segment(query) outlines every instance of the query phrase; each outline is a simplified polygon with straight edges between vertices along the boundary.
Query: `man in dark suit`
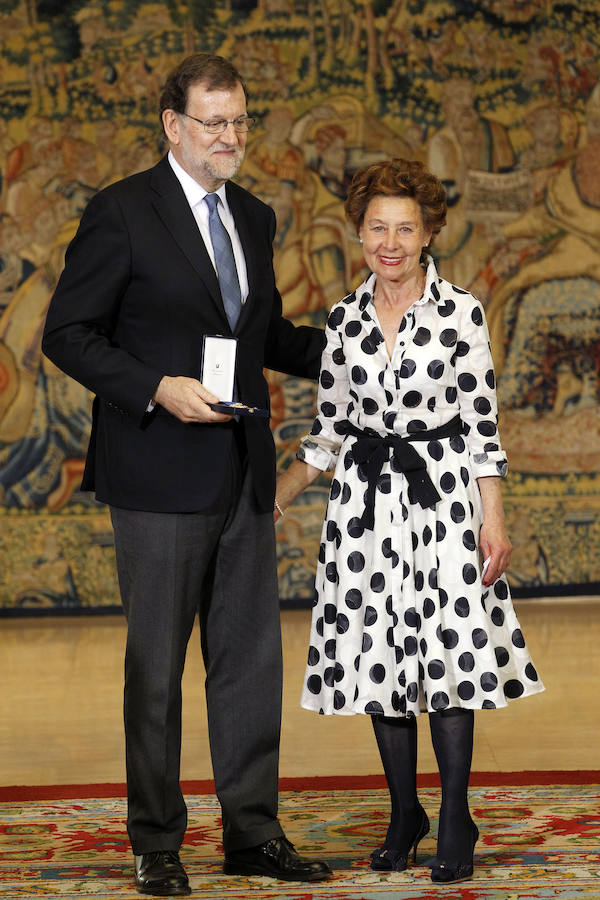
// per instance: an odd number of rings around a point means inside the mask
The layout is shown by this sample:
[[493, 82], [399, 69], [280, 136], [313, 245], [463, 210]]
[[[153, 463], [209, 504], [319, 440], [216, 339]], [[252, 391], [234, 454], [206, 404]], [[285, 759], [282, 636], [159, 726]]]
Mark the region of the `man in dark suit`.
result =
[[43, 343], [45, 355], [94, 393], [93, 425], [83, 484], [111, 508], [121, 594], [128, 625], [125, 676], [125, 719], [128, 795], [128, 829], [135, 858], [136, 885], [143, 894], [189, 894], [189, 882], [178, 855], [188, 819], [180, 787], [181, 683], [187, 644], [197, 610], [200, 618], [213, 772], [223, 820], [224, 871], [229, 874], [264, 874], [288, 880], [319, 880], [331, 874], [327, 864], [298, 856], [276, 820], [282, 665], [273, 515], [275, 501], [275, 452], [267, 418], [219, 413], [208, 404], [219, 399], [200, 382], [204, 336], [236, 336], [235, 400], [250, 407], [269, 407], [263, 366], [297, 376], [317, 377], [324, 339], [321, 330], [294, 326], [284, 318], [271, 260], [276, 217], [270, 208], [231, 181], [242, 161], [249, 127], [244, 83], [235, 68], [223, 58], [199, 53], [184, 60], [168, 77], [161, 99], [161, 120], [171, 151], [155, 167], [110, 186], [95, 196], [85, 210], [48, 312]]

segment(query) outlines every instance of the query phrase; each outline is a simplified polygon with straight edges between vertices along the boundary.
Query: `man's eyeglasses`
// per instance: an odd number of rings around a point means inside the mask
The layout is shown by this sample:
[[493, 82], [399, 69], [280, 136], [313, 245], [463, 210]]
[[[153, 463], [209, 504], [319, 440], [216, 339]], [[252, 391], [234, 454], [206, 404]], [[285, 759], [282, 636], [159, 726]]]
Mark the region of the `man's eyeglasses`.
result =
[[256, 125], [256, 118], [244, 115], [232, 120], [226, 120], [222, 119], [205, 121], [184, 112], [183, 115], [203, 125], [205, 132], [212, 134], [217, 134], [225, 132], [229, 124], [232, 124], [236, 132], [243, 133], [250, 131]]

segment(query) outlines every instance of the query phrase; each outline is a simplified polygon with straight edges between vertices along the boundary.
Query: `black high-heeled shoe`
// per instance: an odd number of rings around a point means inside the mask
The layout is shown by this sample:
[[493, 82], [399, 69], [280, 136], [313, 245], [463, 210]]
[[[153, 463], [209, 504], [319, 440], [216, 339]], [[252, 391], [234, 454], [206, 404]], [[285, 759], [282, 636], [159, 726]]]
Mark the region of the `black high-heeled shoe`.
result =
[[399, 849], [386, 846], [386, 842], [371, 854], [371, 861], [370, 865], [371, 869], [381, 871], [396, 871], [398, 872], [406, 870], [408, 866], [408, 858], [412, 848], [413, 854], [413, 866], [416, 862], [417, 850], [419, 842], [430, 832], [430, 824], [425, 810], [421, 807], [421, 814], [418, 827], [414, 836], [409, 842], [407, 850]]
[[447, 862], [438, 862], [432, 867], [431, 876], [431, 881], [435, 883], [451, 883], [466, 880], [472, 877], [473, 873], [473, 859], [475, 846], [479, 837], [479, 830], [473, 821], [472, 823], [472, 848], [470, 861], [466, 862], [451, 863]]

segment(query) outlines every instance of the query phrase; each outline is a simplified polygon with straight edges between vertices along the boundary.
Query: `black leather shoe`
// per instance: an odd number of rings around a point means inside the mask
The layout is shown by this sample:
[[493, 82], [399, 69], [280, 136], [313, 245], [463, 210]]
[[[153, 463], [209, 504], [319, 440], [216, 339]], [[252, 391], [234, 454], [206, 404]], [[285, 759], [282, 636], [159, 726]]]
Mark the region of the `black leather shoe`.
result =
[[135, 880], [137, 890], [141, 893], [159, 896], [171, 896], [188, 895], [191, 891], [187, 875], [176, 851], [156, 851], [149, 853], [135, 856]]
[[316, 881], [325, 879], [332, 874], [330, 867], [323, 861], [300, 856], [289, 841], [284, 837], [272, 839], [258, 846], [229, 852], [225, 857], [223, 872], [229, 875], [265, 875], [285, 881]]

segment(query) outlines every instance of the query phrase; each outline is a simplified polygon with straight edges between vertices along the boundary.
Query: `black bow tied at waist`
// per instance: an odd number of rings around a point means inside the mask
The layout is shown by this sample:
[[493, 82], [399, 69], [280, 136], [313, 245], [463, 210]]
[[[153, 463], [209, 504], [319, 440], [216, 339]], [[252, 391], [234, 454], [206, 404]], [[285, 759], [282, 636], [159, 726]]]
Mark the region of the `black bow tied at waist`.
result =
[[355, 464], [365, 466], [367, 479], [367, 489], [365, 497], [365, 508], [360, 520], [363, 528], [370, 530], [374, 529], [374, 516], [375, 494], [378, 480], [385, 462], [390, 459], [390, 453], [397, 470], [404, 472], [414, 499], [424, 508], [435, 505], [441, 498], [428, 473], [425, 461], [412, 444], [417, 441], [430, 441], [458, 435], [465, 430], [459, 414], [446, 423], [431, 430], [416, 432], [404, 438], [394, 434], [383, 436], [362, 431], [348, 422], [345, 426], [344, 432], [357, 438], [350, 449]]

